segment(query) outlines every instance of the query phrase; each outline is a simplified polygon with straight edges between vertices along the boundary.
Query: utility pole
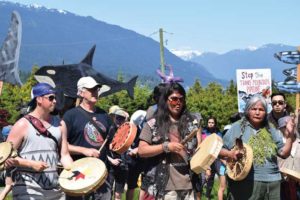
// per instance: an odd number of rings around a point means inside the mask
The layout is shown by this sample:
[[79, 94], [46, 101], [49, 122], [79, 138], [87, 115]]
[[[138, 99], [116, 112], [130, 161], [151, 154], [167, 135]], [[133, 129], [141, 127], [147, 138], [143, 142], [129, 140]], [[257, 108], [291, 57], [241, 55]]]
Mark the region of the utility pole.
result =
[[166, 73], [165, 72], [165, 68], [164, 53], [163, 38], [163, 29], [161, 28], [159, 29], [160, 41], [160, 54], [161, 70], [162, 74]]

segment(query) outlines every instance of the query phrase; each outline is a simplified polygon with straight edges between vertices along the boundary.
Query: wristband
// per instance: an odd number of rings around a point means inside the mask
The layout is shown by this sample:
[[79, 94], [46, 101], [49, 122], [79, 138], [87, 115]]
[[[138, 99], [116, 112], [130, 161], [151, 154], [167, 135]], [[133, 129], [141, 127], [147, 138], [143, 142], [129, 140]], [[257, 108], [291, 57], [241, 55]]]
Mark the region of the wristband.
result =
[[163, 150], [165, 153], [170, 153], [170, 151], [168, 147], [169, 142], [165, 141], [167, 142], [165, 142], [162, 144]]

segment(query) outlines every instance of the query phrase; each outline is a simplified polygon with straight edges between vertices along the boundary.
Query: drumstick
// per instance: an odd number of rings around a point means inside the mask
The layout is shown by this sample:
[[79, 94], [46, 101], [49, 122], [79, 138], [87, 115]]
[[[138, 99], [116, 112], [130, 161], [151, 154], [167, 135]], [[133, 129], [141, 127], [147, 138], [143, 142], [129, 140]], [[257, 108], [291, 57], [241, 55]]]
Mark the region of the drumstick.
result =
[[184, 145], [189, 141], [195, 136], [199, 129], [198, 128], [193, 130], [192, 131], [192, 132], [185, 137], [181, 142], [182, 145]]
[[108, 140], [107, 136], [106, 138], [101, 146], [98, 151], [99, 153], [100, 154], [103, 148], [107, 142]]
[[[181, 142], [182, 145], [184, 145], [195, 136], [199, 129], [197, 128], [195, 129], [193, 129], [191, 133], [186, 136]], [[183, 158], [186, 164], [187, 163], [188, 165], [188, 157], [184, 156], [186, 157], [183, 157]]]

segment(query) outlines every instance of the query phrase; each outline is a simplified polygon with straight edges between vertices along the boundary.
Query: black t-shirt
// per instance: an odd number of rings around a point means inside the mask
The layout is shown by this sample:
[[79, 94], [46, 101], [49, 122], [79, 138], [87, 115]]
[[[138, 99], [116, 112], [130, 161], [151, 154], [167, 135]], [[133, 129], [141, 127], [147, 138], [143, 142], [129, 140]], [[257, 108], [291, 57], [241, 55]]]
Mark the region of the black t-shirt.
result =
[[[109, 133], [112, 122], [108, 115], [104, 110], [97, 108], [95, 112], [93, 113], [85, 111], [82, 107], [78, 106], [78, 107], [72, 109], [68, 111], [64, 114], [63, 119], [65, 121], [67, 128], [67, 139], [70, 144], [83, 147], [99, 149], [103, 143], [106, 137], [109, 136]], [[102, 150], [100, 155], [100, 159], [106, 162], [107, 158], [107, 152], [109, 145], [108, 141], [105, 146]], [[90, 119], [95, 120], [97, 125], [103, 131], [100, 134], [98, 131], [90, 121]], [[84, 155], [72, 155], [72, 158], [75, 160], [85, 157]], [[89, 118], [81, 112], [84, 111], [89, 117]], [[78, 110], [81, 109], [82, 111]]]

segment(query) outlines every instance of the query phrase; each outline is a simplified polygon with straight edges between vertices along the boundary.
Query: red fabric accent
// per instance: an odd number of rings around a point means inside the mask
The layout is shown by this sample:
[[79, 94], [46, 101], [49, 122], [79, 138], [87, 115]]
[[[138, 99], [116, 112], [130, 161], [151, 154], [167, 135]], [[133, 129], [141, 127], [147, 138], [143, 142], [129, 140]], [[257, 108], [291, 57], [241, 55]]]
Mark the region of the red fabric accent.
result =
[[23, 116], [28, 120], [29, 120], [34, 127], [35, 128], [37, 129], [39, 133], [43, 135], [48, 136], [48, 132], [46, 128], [44, 126], [42, 122], [37, 118], [31, 115], [25, 115], [27, 116]]
[[283, 199], [293, 200], [297, 200], [297, 194], [296, 183], [292, 180], [287, 180], [289, 181], [284, 181], [282, 184], [283, 195]]
[[145, 192], [143, 197], [141, 198], [144, 200], [155, 200], [155, 197], [146, 192]]

